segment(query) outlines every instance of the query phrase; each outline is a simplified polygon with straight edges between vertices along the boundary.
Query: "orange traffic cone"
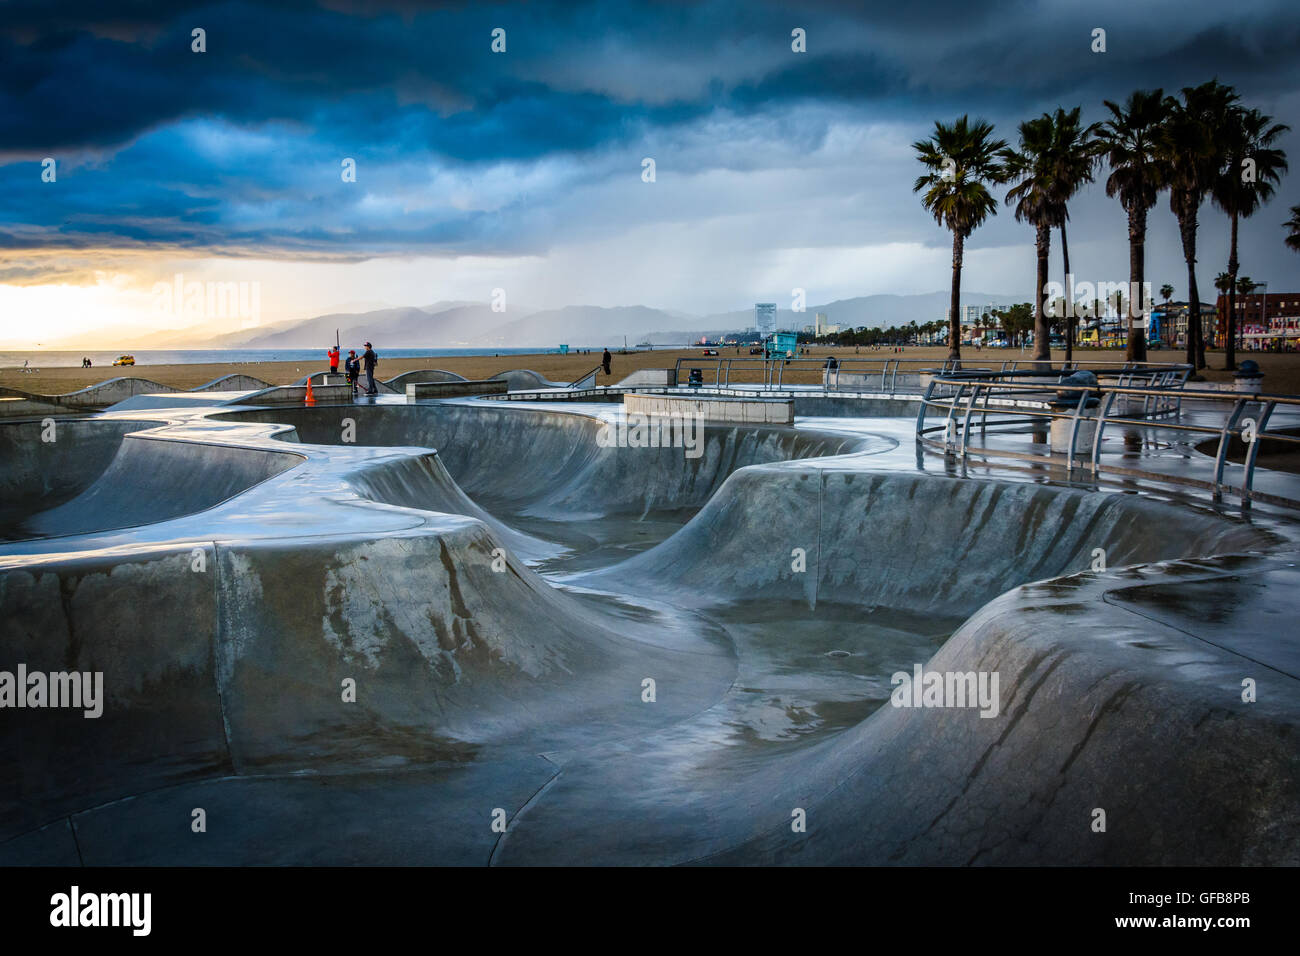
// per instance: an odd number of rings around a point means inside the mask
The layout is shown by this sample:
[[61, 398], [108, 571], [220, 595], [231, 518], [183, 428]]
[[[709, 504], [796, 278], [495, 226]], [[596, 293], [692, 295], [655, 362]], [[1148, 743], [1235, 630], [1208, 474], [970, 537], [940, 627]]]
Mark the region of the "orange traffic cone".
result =
[[305, 404], [308, 406], [314, 406], [315, 404], [312, 382], [309, 376], [306, 383]]

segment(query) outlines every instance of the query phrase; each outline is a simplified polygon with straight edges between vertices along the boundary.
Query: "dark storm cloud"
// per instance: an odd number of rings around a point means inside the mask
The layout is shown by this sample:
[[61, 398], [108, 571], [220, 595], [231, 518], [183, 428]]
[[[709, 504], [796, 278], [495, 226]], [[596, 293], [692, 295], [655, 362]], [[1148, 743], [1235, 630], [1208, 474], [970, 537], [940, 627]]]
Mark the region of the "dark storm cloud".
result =
[[[1237, 8], [1208, 16], [1189, 5], [1180, 19], [1130, 29], [1100, 5], [1062, 10], [1048, 3], [816, 3], [790, 8], [764, 3], [532, 3], [495, 6], [398, 3], [57, 4], [9, 4], [0, 38], [0, 149], [11, 156], [59, 148], [116, 146], [158, 124], [187, 116], [222, 116], [238, 122], [304, 118], [327, 103], [380, 108], [364, 94], [384, 93], [443, 115], [470, 114], [456, 129], [463, 137], [476, 117], [491, 127], [507, 128], [522, 119], [523, 143], [493, 137], [500, 157], [587, 148], [621, 132], [613, 109], [635, 117], [666, 82], [698, 81], [676, 109], [643, 112], [648, 123], [675, 124], [716, 106], [751, 111], [802, 98], [862, 102], [895, 96], [894, 109], [923, 108], [957, 90], [973, 111], [1008, 88], [1059, 96], [1079, 87], [1149, 85], [1189, 73], [1294, 80], [1297, 19], [1283, 4], [1246, 19]], [[636, 51], [662, 68], [642, 69], [628, 86], [642, 95], [611, 94], [625, 87], [618, 58], [600, 55], [611, 46]], [[1087, 47], [1090, 28], [1110, 23], [1110, 49], [1103, 63]], [[500, 58], [488, 52], [489, 31], [498, 24], [509, 29], [510, 53]], [[789, 30], [795, 24], [808, 30], [810, 57], [789, 56]], [[207, 31], [208, 53], [190, 54], [190, 30], [199, 25]], [[470, 151], [434, 140], [427, 147], [468, 157]], [[566, 93], [604, 98], [609, 109], [570, 99]], [[559, 124], [554, 138], [536, 136], [537, 125]], [[358, 112], [358, 122], [378, 122], [382, 114]], [[579, 124], [590, 130], [572, 142], [567, 136]]]
[[[723, 118], [774, 119], [785, 141], [816, 149], [831, 121], [928, 123], [963, 112], [987, 115], [1003, 126], [1053, 106], [1080, 103], [1097, 119], [1103, 97], [1121, 98], [1135, 87], [1176, 88], [1215, 76], [1263, 97], [1283, 97], [1297, 89], [1299, 26], [1293, 2], [1167, 4], [1154, 16], [1143, 5], [1111, 1], [1071, 5], [1024, 0], [857, 3], [826, 0], [787, 5], [760, 2], [516, 3], [494, 5], [346, 0], [268, 4], [191, 2], [22, 2], [7, 3], [0, 29], [0, 228], [35, 227], [49, 242], [88, 247], [113, 241], [185, 248], [344, 252], [455, 248], [505, 252], [530, 248], [526, 229], [509, 227], [510, 216], [548, 227], [567, 220], [550, 212], [575, 185], [573, 169], [589, 183], [607, 173], [610, 154], [651, 144], [671, 149]], [[503, 199], [474, 208], [424, 207], [412, 184], [452, 170], [511, 167], [519, 183], [499, 186]], [[751, 168], [758, 161], [719, 142], [714, 152], [682, 151], [678, 170]], [[337, 188], [340, 156], [356, 157], [366, 188], [342, 196]], [[58, 189], [41, 188], [38, 161], [48, 155], [61, 160]], [[1098, 56], [1088, 48], [1093, 27], [1108, 29], [1108, 53]], [[808, 31], [808, 56], [790, 54], [791, 28]], [[509, 53], [490, 53], [490, 30], [507, 28]], [[190, 30], [206, 29], [208, 53], [190, 53]]]

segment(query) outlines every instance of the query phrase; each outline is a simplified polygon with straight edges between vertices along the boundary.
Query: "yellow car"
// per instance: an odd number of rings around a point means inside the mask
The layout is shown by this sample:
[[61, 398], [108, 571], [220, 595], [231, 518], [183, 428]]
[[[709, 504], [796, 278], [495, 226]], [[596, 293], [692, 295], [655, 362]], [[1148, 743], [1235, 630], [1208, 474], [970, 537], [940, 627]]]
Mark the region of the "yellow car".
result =
[[134, 366], [135, 360], [132, 355], [122, 355], [112, 362], [113, 366]]

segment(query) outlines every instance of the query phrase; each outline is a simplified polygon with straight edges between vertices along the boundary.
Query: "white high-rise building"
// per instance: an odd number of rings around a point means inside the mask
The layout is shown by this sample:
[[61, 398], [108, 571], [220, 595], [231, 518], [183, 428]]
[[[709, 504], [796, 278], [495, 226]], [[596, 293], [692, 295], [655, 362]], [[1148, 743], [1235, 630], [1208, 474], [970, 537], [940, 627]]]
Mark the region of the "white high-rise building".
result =
[[[968, 327], [975, 326], [996, 325], [998, 320], [991, 314], [996, 310], [1005, 311], [1011, 308], [1011, 303], [989, 303], [980, 305], [965, 305], [960, 308], [960, 325]], [[950, 321], [951, 309], [947, 308], [945, 312], [944, 322]], [[983, 316], [987, 312], [990, 316], [988, 323], [984, 322]]]
[[819, 312], [815, 314], [815, 335], [820, 336], [828, 333], [827, 320], [826, 314]]
[[777, 305], [773, 303], [756, 303], [755, 307], [756, 325], [759, 335], [764, 336], [775, 333], [777, 329]]

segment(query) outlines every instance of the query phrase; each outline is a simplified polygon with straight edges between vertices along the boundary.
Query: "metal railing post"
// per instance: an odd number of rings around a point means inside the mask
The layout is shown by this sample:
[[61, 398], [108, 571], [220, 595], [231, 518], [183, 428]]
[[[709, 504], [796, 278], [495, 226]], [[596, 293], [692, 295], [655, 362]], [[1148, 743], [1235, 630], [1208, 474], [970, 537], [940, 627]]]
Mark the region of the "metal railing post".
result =
[[981, 388], [980, 384], [974, 384], [972, 392], [967, 407], [966, 413], [963, 420], [960, 452], [962, 460], [965, 461], [967, 457], [967, 453], [970, 428], [970, 423], [973, 413]]
[[1250, 495], [1252, 488], [1254, 470], [1258, 452], [1268, 420], [1276, 406], [1276, 402], [1266, 402], [1256, 425], [1254, 439], [1249, 445], [1244, 462], [1245, 471], [1242, 489], [1243, 506], [1249, 507]]
[[948, 412], [944, 426], [944, 436], [945, 452], [949, 455], [953, 450], [953, 443], [955, 439], [955, 413], [957, 405], [965, 394], [966, 384], [960, 384], [956, 395], [951, 398]]
[[1226, 459], [1226, 455], [1232, 431], [1245, 407], [1247, 399], [1237, 399], [1221, 431], [1219, 444], [1215, 459], [1215, 464], [1213, 482], [1213, 496], [1215, 501], [1221, 500], [1222, 494], [1222, 480]]
[[1103, 401], [1099, 408], [1098, 419], [1094, 438], [1090, 464], [1094, 477], [1099, 471], [1101, 441], [1105, 425], [1115, 397], [1115, 392], [1107, 392]]
[[925, 392], [922, 397], [918, 412], [916, 428], [916, 436], [918, 441], [921, 441], [924, 422], [936, 381], [932, 379], [928, 385]]
[[1069, 443], [1067, 453], [1067, 471], [1072, 473], [1074, 469], [1074, 462], [1077, 432], [1082, 412], [1091, 393], [1087, 391], [1081, 391], [1080, 398], [1075, 410], [1071, 423]]

